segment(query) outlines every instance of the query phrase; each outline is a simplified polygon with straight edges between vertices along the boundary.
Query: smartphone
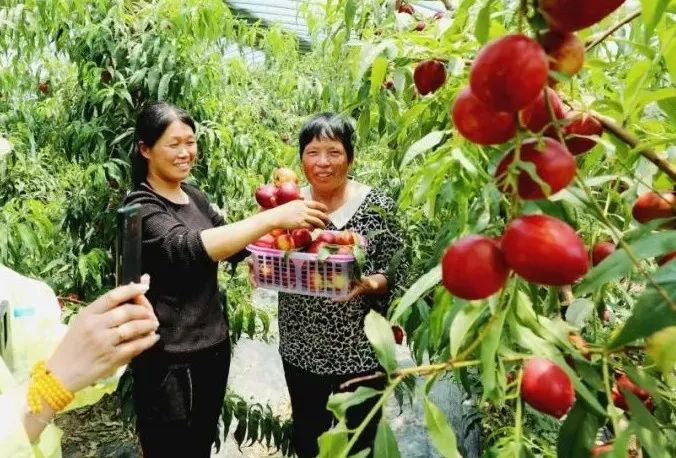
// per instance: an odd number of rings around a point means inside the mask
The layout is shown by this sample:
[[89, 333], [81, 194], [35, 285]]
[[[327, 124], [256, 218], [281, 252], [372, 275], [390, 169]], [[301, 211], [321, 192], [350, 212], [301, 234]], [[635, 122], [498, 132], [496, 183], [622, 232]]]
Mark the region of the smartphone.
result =
[[142, 224], [140, 210], [141, 204], [132, 204], [127, 206], [122, 207], [117, 210], [117, 232], [116, 255], [116, 282], [118, 286], [128, 284], [132, 282], [139, 283], [141, 275], [142, 249]]

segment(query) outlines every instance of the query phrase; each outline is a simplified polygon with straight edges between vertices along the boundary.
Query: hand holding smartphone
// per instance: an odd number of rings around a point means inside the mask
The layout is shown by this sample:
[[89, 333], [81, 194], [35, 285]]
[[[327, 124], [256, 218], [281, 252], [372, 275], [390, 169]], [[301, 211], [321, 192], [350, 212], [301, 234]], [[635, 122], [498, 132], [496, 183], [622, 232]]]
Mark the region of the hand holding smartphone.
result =
[[140, 210], [141, 204], [132, 204], [127, 206], [122, 207], [117, 210], [117, 232], [116, 255], [116, 282], [117, 286], [128, 284], [132, 282], [139, 283], [141, 278], [142, 226]]

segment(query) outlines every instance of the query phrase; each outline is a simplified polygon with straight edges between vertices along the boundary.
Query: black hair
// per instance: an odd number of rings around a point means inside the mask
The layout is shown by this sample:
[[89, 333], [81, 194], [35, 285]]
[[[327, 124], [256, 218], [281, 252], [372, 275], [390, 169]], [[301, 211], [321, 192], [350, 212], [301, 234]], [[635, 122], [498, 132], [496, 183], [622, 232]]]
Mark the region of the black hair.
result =
[[341, 142], [346, 152], [348, 160], [351, 163], [354, 157], [353, 139], [354, 135], [354, 129], [352, 124], [346, 117], [329, 112], [325, 112], [313, 116], [304, 124], [299, 135], [299, 139], [300, 157], [302, 158], [305, 147], [315, 139], [329, 139]]
[[148, 169], [147, 159], [141, 154], [140, 147], [141, 140], [146, 147], [152, 147], [163, 134], [171, 123], [178, 120], [191, 127], [194, 133], [196, 130], [196, 124], [192, 117], [184, 110], [166, 102], [153, 102], [142, 109], [137, 118], [135, 132], [135, 147], [132, 153], [131, 159], [132, 177], [132, 183], [135, 188], [145, 181], [147, 177]]

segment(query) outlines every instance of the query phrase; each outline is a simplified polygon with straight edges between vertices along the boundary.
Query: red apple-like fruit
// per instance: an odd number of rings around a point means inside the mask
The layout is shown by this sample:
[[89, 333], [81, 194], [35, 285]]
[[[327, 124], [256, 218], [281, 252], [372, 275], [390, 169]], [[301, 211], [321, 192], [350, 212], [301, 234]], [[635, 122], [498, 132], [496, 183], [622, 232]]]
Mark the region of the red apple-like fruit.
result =
[[47, 94], [49, 91], [49, 84], [46, 82], [41, 82], [38, 87], [40, 92], [43, 94]]
[[297, 184], [292, 182], [283, 182], [277, 189], [277, 202], [279, 206], [286, 203], [300, 198], [300, 190]]
[[623, 0], [539, 0], [539, 8], [544, 17], [553, 29], [563, 32], [570, 32], [586, 28], [600, 21], [610, 14], [625, 2]]
[[603, 241], [598, 243], [593, 247], [592, 252], [592, 265], [596, 266], [600, 263], [607, 257], [615, 251], [616, 247], [614, 243], [607, 241]]
[[473, 62], [470, 72], [470, 86], [475, 96], [498, 111], [515, 112], [524, 108], [534, 101], [547, 82], [549, 67], [546, 55], [542, 47], [538, 43], [522, 34], [514, 34], [499, 38], [486, 45], [479, 53]]
[[602, 456], [603, 454], [610, 453], [613, 451], [613, 445], [611, 444], [602, 444], [600, 445], [595, 445], [591, 450], [591, 457], [593, 458]]
[[524, 365], [521, 392], [523, 399], [536, 410], [550, 415], [556, 418], [560, 418], [568, 412], [575, 399], [575, 392], [571, 381], [567, 374], [558, 366], [550, 361], [543, 358], [534, 358], [527, 361]]
[[300, 228], [292, 230], [291, 235], [294, 242], [294, 246], [298, 248], [304, 248], [312, 243], [312, 239], [311, 234], [309, 230], [305, 228]]
[[411, 15], [413, 15], [415, 11], [413, 6], [411, 4], [407, 3], [403, 3], [399, 6], [398, 11], [399, 13], [403, 13]]
[[657, 263], [661, 266], [667, 263], [676, 258], [676, 251], [672, 251], [672, 252], [666, 254], [658, 259]]
[[274, 228], [269, 234], [276, 238], [277, 237], [280, 235], [289, 233], [290, 232], [286, 229], [282, 228]]
[[424, 31], [426, 27], [426, 23], [424, 21], [421, 21], [417, 22], [415, 29], [417, 31]]
[[543, 47], [550, 59], [550, 69], [569, 76], [577, 74], [584, 64], [585, 56], [585, 49], [584, 44], [574, 33], [564, 33], [553, 30], [551, 30], [542, 35], [540, 40]]
[[639, 399], [644, 400], [650, 397], [650, 393], [647, 391], [641, 388], [629, 379], [627, 375], [621, 372], [616, 378], [617, 386], [625, 389], [630, 391], [638, 397]]
[[351, 246], [347, 245], [342, 245], [336, 250], [336, 254], [343, 255], [354, 255], [353, 250]]
[[571, 154], [576, 155], [581, 154], [590, 150], [598, 143], [592, 139], [578, 136], [601, 136], [603, 132], [603, 125], [595, 118], [587, 113], [570, 111], [566, 117], [570, 122], [564, 127], [563, 132], [565, 136], [565, 143]]
[[388, 90], [391, 90], [395, 88], [395, 85], [393, 80], [389, 79], [383, 83], [383, 87]]
[[257, 187], [255, 194], [255, 198], [259, 205], [263, 208], [267, 209], [275, 207], [277, 204], [277, 188], [273, 185], [268, 184]]
[[444, 83], [446, 79], [446, 70], [444, 65], [442, 62], [435, 60], [426, 60], [417, 64], [414, 71], [414, 82], [418, 92], [422, 95], [434, 92], [440, 88]]
[[503, 287], [509, 273], [509, 269], [498, 244], [493, 239], [483, 236], [471, 235], [462, 238], [453, 243], [446, 251], [442, 259], [442, 281], [447, 290], [452, 294], [463, 299], [474, 300], [489, 297]]
[[284, 183], [290, 182], [298, 185], [298, 178], [295, 172], [288, 168], [282, 167], [274, 170], [272, 176], [274, 185], [279, 187]]
[[528, 281], [544, 285], [559, 286], [571, 284], [580, 278], [588, 271], [589, 263], [587, 250], [583, 242], [571, 227], [559, 219], [546, 215], [533, 215], [520, 216], [508, 224], [504, 233], [501, 245], [508, 266], [521, 276]]
[[359, 243], [359, 237], [349, 230], [345, 230], [338, 233], [335, 238], [335, 243], [341, 245], [353, 245]]
[[321, 232], [320, 232], [315, 240], [317, 242], [324, 242], [330, 244], [335, 244], [336, 242], [336, 237], [335, 233], [328, 231], [323, 231]]
[[294, 241], [293, 237], [289, 234], [282, 234], [275, 238], [275, 248], [284, 251], [288, 251], [292, 250], [296, 247]]
[[472, 92], [470, 88], [466, 87], [457, 94], [452, 110], [453, 122], [460, 134], [468, 140], [481, 145], [501, 144], [513, 138], [517, 129], [514, 117], [512, 113], [496, 111], [489, 105], [478, 99]]
[[[535, 133], [539, 133], [546, 127], [545, 135], [556, 138], [557, 135], [549, 109], [550, 109], [557, 121], [565, 117], [565, 110], [562, 102], [556, 91], [546, 86], [545, 88], [536, 99], [519, 113], [522, 123], [531, 131]], [[549, 108], [547, 106], [544, 95], [545, 91], [547, 94], [547, 98], [549, 102]]]
[[444, 18], [445, 17], [445, 13], [443, 11], [439, 11], [434, 14], [433, 19], [438, 20], [440, 20]]
[[393, 334], [395, 342], [397, 345], [401, 345], [403, 343], [404, 337], [405, 334], [403, 329], [400, 326], [396, 325], [391, 327]]
[[653, 191], [648, 191], [641, 195], [633, 205], [632, 212], [633, 217], [640, 223], [646, 223], [653, 220], [663, 218], [668, 218], [676, 216], [676, 194], [669, 192], [657, 193]]
[[270, 234], [265, 235], [254, 242], [252, 243], [256, 246], [268, 248], [273, 248], [275, 245], [275, 237]]
[[315, 240], [315, 241], [311, 242], [306, 249], [306, 252], [316, 254], [321, 250], [321, 248], [327, 245], [327, 244], [328, 243]]
[[[569, 153], [565, 147], [558, 142], [550, 138], [543, 138], [543, 143], [540, 147], [538, 140], [534, 139], [525, 141], [521, 146], [520, 157], [521, 161], [532, 163], [539, 178], [549, 186], [549, 194], [530, 175], [525, 169], [518, 170], [518, 179], [517, 184], [519, 197], [528, 200], [541, 199], [557, 192], [566, 187], [573, 179], [577, 171], [574, 157]], [[511, 149], [501, 160], [496, 169], [495, 175], [497, 180], [498, 188], [505, 193], [512, 193], [512, 188], [507, 181], [507, 169], [515, 160], [515, 151]]]

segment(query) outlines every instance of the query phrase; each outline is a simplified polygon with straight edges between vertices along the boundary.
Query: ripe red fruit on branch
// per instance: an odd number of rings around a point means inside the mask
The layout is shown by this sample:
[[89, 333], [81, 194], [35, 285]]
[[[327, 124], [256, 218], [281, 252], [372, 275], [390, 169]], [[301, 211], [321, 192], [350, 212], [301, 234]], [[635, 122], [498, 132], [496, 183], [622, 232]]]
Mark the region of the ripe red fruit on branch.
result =
[[592, 252], [592, 264], [595, 266], [602, 262], [603, 260], [615, 251], [616, 247], [614, 243], [607, 241], [603, 241], [598, 243], [593, 247]]
[[417, 65], [414, 71], [414, 82], [418, 92], [423, 95], [434, 92], [440, 88], [444, 83], [446, 79], [446, 71], [443, 63], [436, 60], [426, 60], [417, 64]]
[[[540, 179], [549, 186], [549, 195], [537, 182], [533, 180], [528, 172], [522, 169], [518, 173], [518, 193], [521, 198], [529, 200], [540, 199], [553, 194], [566, 187], [572, 180], [576, 173], [576, 165], [574, 157], [558, 142], [549, 138], [543, 138], [543, 143], [541, 147], [536, 139], [526, 141], [521, 145], [520, 160], [531, 163], [535, 166], [536, 172]], [[505, 193], [512, 193], [512, 188], [506, 180], [508, 167], [515, 161], [515, 150], [511, 150], [503, 158], [498, 165], [495, 174], [498, 184], [498, 188]]]
[[534, 358], [527, 361], [524, 365], [523, 376], [521, 386], [521, 393], [524, 400], [536, 410], [560, 419], [571, 407], [575, 399], [575, 392], [571, 381], [567, 374], [558, 366], [550, 361], [543, 358]]
[[485, 46], [479, 53], [473, 62], [470, 72], [470, 85], [475, 96], [499, 111], [514, 112], [524, 108], [534, 100], [542, 90], [547, 80], [549, 67], [545, 52], [537, 42], [521, 34], [506, 36], [493, 41]]
[[535, 133], [540, 133], [546, 126], [550, 126], [546, 129], [545, 135], [556, 138], [557, 137], [556, 130], [553, 125], [553, 121], [545, 101], [544, 93], [547, 92], [547, 98], [552, 112], [557, 120], [565, 118], [565, 110], [562, 102], [555, 90], [545, 86], [545, 90], [540, 93], [535, 100], [519, 113], [522, 123], [531, 131]]
[[258, 187], [255, 192], [255, 198], [259, 205], [263, 208], [267, 209], [275, 207], [277, 204], [277, 189], [274, 185], [266, 184]]
[[545, 18], [552, 28], [564, 32], [570, 32], [583, 29], [592, 25], [600, 21], [607, 16], [624, 3], [624, 0], [539, 0], [540, 10]]
[[292, 182], [284, 182], [277, 188], [277, 192], [276, 196], [278, 205], [281, 205], [286, 203], [300, 198], [300, 190], [297, 184]]
[[583, 242], [571, 227], [562, 221], [547, 215], [526, 215], [515, 219], [508, 225], [504, 233], [501, 245], [508, 266], [525, 279], [531, 282], [546, 285], [559, 286], [571, 284], [580, 278], [587, 272], [589, 265], [587, 250]]
[[40, 92], [43, 94], [47, 94], [49, 90], [49, 84], [46, 82], [41, 82], [38, 87]]
[[414, 13], [414, 8], [411, 4], [407, 3], [403, 3], [399, 6], [398, 11], [399, 13], [403, 13], [411, 15], [415, 14]]
[[513, 113], [495, 111], [491, 106], [478, 99], [472, 92], [470, 88], [466, 87], [458, 93], [454, 102], [452, 113], [453, 122], [460, 134], [468, 140], [481, 145], [490, 145], [503, 143], [514, 137], [517, 128]]
[[290, 182], [298, 185], [298, 178], [295, 172], [288, 168], [281, 167], [274, 170], [272, 175], [274, 186], [280, 186], [284, 183]]
[[570, 122], [564, 128], [565, 142], [567, 147], [572, 154], [577, 155], [590, 150], [596, 145], [596, 141], [588, 138], [576, 137], [576, 135], [589, 136], [595, 135], [600, 137], [603, 132], [603, 126], [598, 120], [589, 114], [570, 111], [566, 117]]
[[574, 33], [564, 33], [553, 30], [551, 30], [542, 35], [540, 40], [542, 45], [550, 59], [550, 69], [570, 76], [577, 74], [584, 64], [585, 56], [585, 48], [583, 43]]
[[403, 343], [404, 336], [404, 332], [402, 328], [401, 327], [397, 325], [398, 326], [393, 326], [391, 327], [393, 334], [395, 342], [399, 345]]
[[498, 291], [504, 286], [509, 270], [499, 246], [493, 239], [483, 236], [471, 235], [459, 239], [446, 250], [442, 260], [442, 280], [444, 285], [451, 294], [464, 299], [473, 300], [486, 298]]
[[636, 201], [632, 209], [632, 215], [639, 223], [646, 223], [655, 219], [668, 218], [676, 216], [676, 195], [670, 192], [658, 193], [652, 191], [648, 191], [640, 196]]
[[425, 30], [426, 26], [426, 23], [423, 21], [419, 21], [416, 25], [415, 30], [417, 31], [421, 31]]

